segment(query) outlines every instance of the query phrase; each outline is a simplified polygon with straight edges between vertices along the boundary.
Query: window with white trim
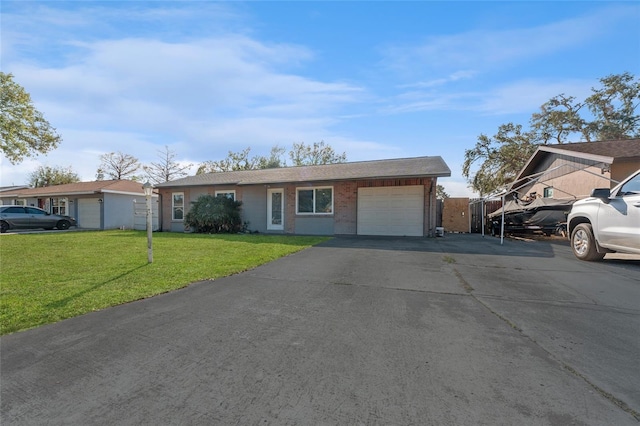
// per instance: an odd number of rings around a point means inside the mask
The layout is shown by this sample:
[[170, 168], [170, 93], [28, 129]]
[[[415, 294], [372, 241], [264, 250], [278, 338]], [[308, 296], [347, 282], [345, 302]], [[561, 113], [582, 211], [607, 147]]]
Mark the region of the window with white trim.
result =
[[14, 205], [25, 206], [26, 206], [26, 199], [18, 199], [14, 200]]
[[333, 187], [317, 187], [313, 188], [296, 188], [296, 214], [333, 214]]
[[236, 191], [234, 190], [218, 190], [220, 191], [215, 191], [215, 196], [218, 197], [225, 197], [235, 201], [236, 197]]
[[172, 220], [177, 220], [181, 221], [184, 220], [184, 192], [173, 192], [172, 195]]
[[63, 215], [67, 215], [67, 199], [65, 198], [52, 198], [51, 201], [51, 207], [52, 205], [51, 212], [52, 214]]

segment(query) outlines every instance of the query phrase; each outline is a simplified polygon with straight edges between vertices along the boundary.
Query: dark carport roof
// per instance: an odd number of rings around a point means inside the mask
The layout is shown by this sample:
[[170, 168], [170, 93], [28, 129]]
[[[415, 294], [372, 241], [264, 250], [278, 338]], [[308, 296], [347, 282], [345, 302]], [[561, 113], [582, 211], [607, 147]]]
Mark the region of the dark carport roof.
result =
[[255, 170], [224, 172], [210, 173], [192, 176], [155, 185], [159, 187], [198, 186], [203, 185], [241, 185], [322, 181], [335, 181], [359, 179], [393, 178], [434, 177], [443, 177], [451, 175], [451, 171], [444, 161], [440, 156], [421, 157], [367, 161], [324, 165], [291, 167]]

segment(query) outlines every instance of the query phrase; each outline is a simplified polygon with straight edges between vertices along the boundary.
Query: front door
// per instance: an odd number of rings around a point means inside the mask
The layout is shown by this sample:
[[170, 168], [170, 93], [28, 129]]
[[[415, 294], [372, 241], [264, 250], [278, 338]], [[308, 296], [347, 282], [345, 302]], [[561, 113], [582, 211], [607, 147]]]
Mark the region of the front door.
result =
[[267, 230], [284, 230], [284, 219], [283, 215], [284, 211], [284, 193], [283, 189], [267, 189]]

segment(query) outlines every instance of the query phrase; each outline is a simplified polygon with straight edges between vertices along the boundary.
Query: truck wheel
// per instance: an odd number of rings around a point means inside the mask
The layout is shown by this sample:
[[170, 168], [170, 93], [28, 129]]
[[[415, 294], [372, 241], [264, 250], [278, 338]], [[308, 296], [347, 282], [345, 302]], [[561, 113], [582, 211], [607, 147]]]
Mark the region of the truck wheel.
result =
[[581, 223], [576, 226], [573, 231], [571, 237], [571, 247], [575, 256], [580, 260], [591, 261], [601, 260], [604, 257], [605, 253], [599, 253], [596, 248], [595, 237], [594, 237], [591, 224], [587, 223]]

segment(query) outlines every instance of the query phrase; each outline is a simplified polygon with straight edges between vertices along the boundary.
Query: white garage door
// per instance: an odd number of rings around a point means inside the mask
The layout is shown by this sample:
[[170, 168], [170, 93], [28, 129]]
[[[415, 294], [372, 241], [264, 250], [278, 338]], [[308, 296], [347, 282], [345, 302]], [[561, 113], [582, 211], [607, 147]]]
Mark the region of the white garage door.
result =
[[416, 236], [423, 236], [424, 204], [424, 186], [407, 186], [364, 188], [358, 188], [357, 234], [362, 235]]
[[100, 214], [101, 206], [98, 198], [91, 198], [89, 199], [78, 199], [78, 228], [98, 229], [101, 228]]

